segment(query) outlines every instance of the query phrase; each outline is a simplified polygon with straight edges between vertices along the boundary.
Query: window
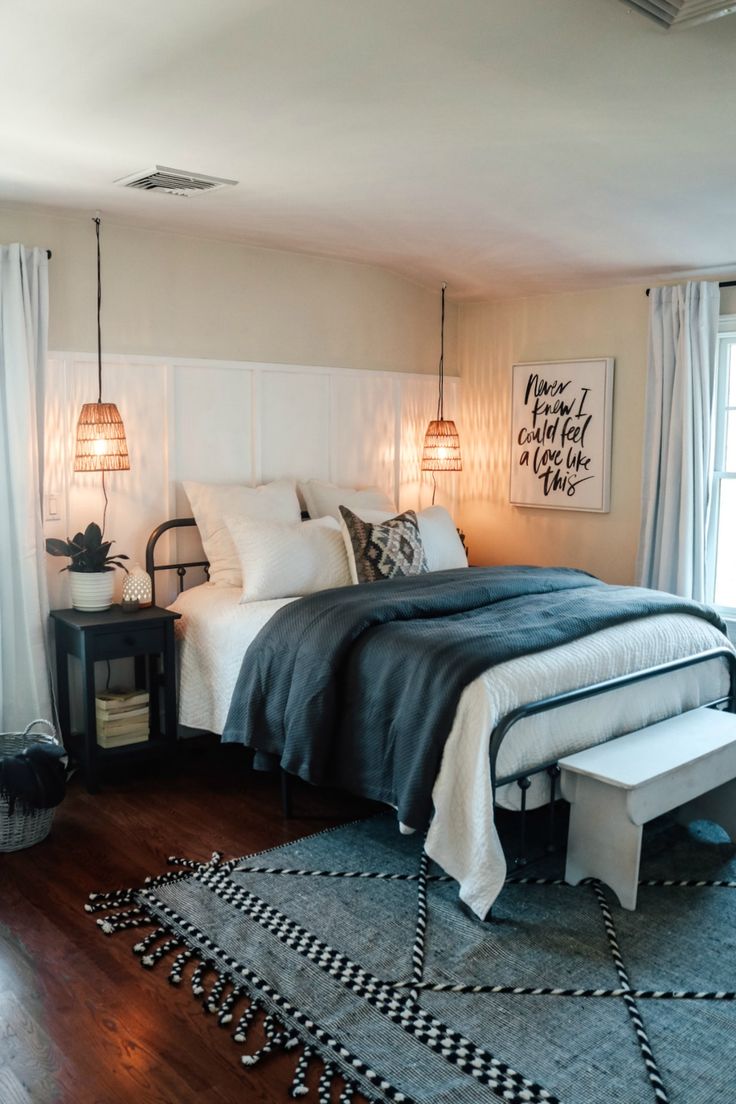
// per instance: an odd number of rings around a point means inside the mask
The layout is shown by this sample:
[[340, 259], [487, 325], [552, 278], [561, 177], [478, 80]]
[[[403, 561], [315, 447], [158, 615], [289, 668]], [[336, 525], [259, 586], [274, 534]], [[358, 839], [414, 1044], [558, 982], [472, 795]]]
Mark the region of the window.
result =
[[716, 386], [716, 409], [712, 498], [708, 535], [708, 564], [711, 593], [715, 604], [736, 611], [736, 316], [721, 319], [721, 331], [719, 335]]

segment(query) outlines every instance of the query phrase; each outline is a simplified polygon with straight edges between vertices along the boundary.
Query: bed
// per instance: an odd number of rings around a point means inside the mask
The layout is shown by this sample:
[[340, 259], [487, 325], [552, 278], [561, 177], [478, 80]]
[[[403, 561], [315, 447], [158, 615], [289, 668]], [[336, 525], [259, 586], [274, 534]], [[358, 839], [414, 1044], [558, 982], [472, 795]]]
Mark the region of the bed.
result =
[[[428, 853], [460, 883], [460, 896], [477, 915], [485, 916], [503, 885], [507, 868], [494, 823], [495, 808], [526, 809], [544, 805], [555, 792], [557, 758], [699, 705], [725, 700], [731, 689], [735, 654], [718, 627], [689, 613], [667, 612], [608, 628], [535, 654], [513, 658], [482, 673], [465, 687], [459, 699], [431, 794], [434, 811], [425, 841]], [[178, 570], [182, 590], [173, 607], [180, 613], [180, 723], [223, 734], [242, 660], [263, 627], [295, 599], [274, 599], [240, 605], [238, 588], [202, 584], [184, 590], [185, 571], [202, 563], [156, 565], [152, 543], [148, 571]], [[159, 526], [193, 525], [191, 518]], [[605, 692], [605, 708], [598, 699]]]

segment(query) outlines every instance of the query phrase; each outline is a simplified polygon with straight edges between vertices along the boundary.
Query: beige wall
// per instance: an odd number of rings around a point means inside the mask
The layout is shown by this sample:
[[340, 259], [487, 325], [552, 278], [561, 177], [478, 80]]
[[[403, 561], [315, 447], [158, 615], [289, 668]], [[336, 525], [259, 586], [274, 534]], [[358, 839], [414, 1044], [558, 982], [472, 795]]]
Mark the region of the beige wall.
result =
[[[640, 491], [648, 310], [644, 287], [635, 286], [460, 306], [458, 360], [463, 381], [461, 429], [465, 469], [460, 479], [461, 521], [468, 536], [472, 562], [555, 564], [583, 568], [610, 582], [633, 583], [640, 517]], [[598, 357], [615, 357], [614, 384], [611, 510], [606, 514], [518, 507], [508, 504], [511, 365], [517, 362]]]
[[722, 315], [731, 315], [736, 314], [736, 287], [731, 287], [721, 289], [720, 302], [720, 311]]
[[[429, 289], [378, 268], [115, 224], [103, 219], [103, 347], [107, 353], [193, 357], [431, 373], [436, 372], [439, 342], [439, 289]], [[61, 351], [93, 351], [96, 347], [95, 296], [95, 240], [91, 214], [69, 217], [44, 214], [21, 207], [0, 207], [0, 241], [50, 248], [50, 349]], [[455, 374], [456, 306], [447, 303], [447, 373]]]

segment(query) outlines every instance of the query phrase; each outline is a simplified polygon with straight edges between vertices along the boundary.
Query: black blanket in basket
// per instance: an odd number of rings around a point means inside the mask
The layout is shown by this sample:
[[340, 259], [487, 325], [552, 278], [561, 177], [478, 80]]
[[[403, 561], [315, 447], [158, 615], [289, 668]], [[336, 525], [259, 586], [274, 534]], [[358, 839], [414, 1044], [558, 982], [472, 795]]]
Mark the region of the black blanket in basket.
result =
[[13, 754], [0, 755], [0, 793], [8, 802], [8, 812], [12, 815], [17, 801], [23, 808], [44, 809], [55, 807], [62, 801], [65, 794], [66, 770], [64, 760], [66, 754], [64, 748], [55, 744], [45, 743], [27, 747], [21, 751]]

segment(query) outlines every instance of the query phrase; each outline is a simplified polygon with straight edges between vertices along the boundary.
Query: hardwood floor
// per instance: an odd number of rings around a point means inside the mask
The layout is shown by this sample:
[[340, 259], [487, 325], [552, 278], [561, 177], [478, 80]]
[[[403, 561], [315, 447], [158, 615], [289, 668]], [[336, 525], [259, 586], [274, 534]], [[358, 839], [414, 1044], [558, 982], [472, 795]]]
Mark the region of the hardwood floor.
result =
[[249, 770], [243, 749], [208, 745], [185, 746], [176, 765], [151, 774], [141, 768], [108, 780], [99, 794], [90, 797], [77, 777], [71, 780], [66, 801], [58, 808], [50, 837], [34, 848], [0, 856], [0, 1104], [171, 1104], [256, 1102], [285, 1104], [296, 1057], [277, 1054], [249, 1071], [240, 1065], [238, 1047], [192, 995], [189, 986], [170, 987], [161, 971], [145, 972], [131, 952], [133, 933], [127, 932], [105, 939], [83, 907], [89, 892], [138, 885], [146, 875], [164, 871], [168, 854], [205, 859], [216, 849], [231, 856], [256, 851], [368, 813], [372, 807], [349, 796], [325, 793], [297, 783], [293, 819], [282, 819], [278, 780]]

